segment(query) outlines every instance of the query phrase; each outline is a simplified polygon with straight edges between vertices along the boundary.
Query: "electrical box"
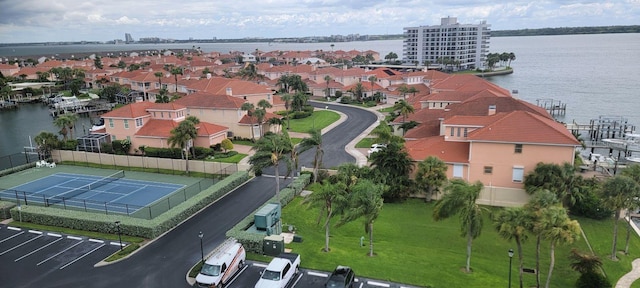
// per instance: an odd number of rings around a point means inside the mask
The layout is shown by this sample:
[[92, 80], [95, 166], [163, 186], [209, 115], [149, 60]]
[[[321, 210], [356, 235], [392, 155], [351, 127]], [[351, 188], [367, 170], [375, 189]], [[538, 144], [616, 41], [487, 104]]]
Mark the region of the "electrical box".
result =
[[276, 256], [284, 252], [284, 237], [279, 235], [269, 235], [271, 236], [266, 236], [263, 240], [263, 253], [266, 255], [272, 256]]
[[265, 231], [272, 227], [279, 222], [281, 215], [281, 209], [279, 204], [273, 203], [269, 203], [262, 208], [254, 214], [254, 223], [257, 230]]

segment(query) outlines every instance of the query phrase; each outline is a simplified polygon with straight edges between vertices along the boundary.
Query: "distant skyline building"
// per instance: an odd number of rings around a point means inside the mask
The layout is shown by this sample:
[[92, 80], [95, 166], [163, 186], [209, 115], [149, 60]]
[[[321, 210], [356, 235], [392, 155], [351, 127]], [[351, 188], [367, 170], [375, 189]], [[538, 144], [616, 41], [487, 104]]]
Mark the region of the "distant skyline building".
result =
[[130, 33], [125, 33], [125, 43], [133, 43], [134, 41]]
[[449, 64], [453, 66], [458, 66], [462, 69], [468, 69], [483, 68], [486, 60], [486, 56], [489, 51], [490, 35], [490, 25], [483, 21], [478, 24], [459, 24], [456, 17], [441, 18], [441, 25], [410, 27], [404, 27], [403, 54], [403, 61], [409, 63], [418, 63], [422, 65], [431, 64]]

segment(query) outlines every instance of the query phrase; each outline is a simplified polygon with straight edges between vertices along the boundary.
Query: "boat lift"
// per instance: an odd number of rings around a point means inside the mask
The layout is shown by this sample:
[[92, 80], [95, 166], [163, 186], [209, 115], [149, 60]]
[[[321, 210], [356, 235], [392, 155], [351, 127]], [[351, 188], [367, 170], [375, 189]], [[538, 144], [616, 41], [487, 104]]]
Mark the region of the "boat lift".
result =
[[614, 150], [618, 151], [617, 157], [611, 157], [615, 162], [613, 169], [613, 175], [615, 175], [617, 171], [621, 159], [624, 159], [624, 162], [629, 162], [636, 163], [640, 164], [640, 157], [633, 153], [640, 153], [640, 134], [629, 133], [625, 133], [624, 139], [617, 139], [613, 138], [609, 139], [604, 139], [602, 140], [612, 152]]

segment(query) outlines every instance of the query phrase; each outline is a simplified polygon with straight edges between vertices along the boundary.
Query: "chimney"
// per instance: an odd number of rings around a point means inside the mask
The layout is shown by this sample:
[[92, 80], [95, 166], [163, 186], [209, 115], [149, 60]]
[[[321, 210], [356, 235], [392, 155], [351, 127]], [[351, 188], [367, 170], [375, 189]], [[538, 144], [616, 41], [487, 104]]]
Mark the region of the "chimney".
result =
[[444, 120], [444, 118], [438, 118], [440, 125], [439, 123], [440, 131], [439, 135], [441, 136], [444, 136], [445, 134], [445, 128], [443, 124]]
[[496, 105], [489, 105], [488, 110], [488, 114], [489, 116], [497, 114], [496, 113]]
[[211, 73], [207, 73], [206, 76], [207, 79], [211, 79], [212, 76]]
[[227, 87], [226, 90], [226, 95], [231, 96], [233, 96], [232, 89], [231, 87]]

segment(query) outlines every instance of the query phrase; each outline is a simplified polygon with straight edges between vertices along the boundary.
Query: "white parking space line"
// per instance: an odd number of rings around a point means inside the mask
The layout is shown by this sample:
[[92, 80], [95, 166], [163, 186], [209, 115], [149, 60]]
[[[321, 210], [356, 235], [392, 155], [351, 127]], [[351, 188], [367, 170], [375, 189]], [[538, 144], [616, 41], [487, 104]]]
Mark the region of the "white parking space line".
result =
[[82, 240], [82, 238], [74, 236], [67, 236], [68, 239], [77, 240]]
[[385, 283], [383, 283], [372, 281], [367, 281], [368, 286], [369, 285], [381, 287], [390, 287], [390, 285]]
[[53, 233], [47, 233], [48, 236], [58, 237], [62, 237], [62, 235]]
[[295, 282], [293, 283], [291, 287], [295, 287], [298, 282], [299, 282], [303, 275], [303, 273], [299, 273], [299, 275]]
[[244, 267], [239, 271], [236, 274], [233, 278], [224, 285], [225, 287], [229, 287], [244, 271], [248, 268], [248, 265], [244, 265]]
[[14, 247], [4, 251], [0, 253], [0, 255], [3, 255], [13, 250], [22, 246], [43, 236], [44, 235], [40, 235], [38, 236], [33, 238], [18, 245], [14, 246]]
[[102, 240], [94, 239], [90, 239], [87, 241], [98, 243], [104, 243], [104, 241]]
[[21, 231], [21, 228], [19, 228], [10, 226], [6, 228], [12, 230], [17, 231]]
[[256, 263], [251, 264], [255, 267], [257, 267], [266, 268], [267, 266], [266, 264]]
[[310, 271], [306, 273], [309, 274], [307, 275], [322, 277], [326, 277], [324, 278], [328, 277], [328, 274], [323, 273], [319, 273]]
[[125, 247], [126, 245], [124, 242], [121, 246], [119, 242], [110, 242], [110, 245], [119, 246]]
[[99, 249], [104, 246], [106, 245], [104, 243], [96, 248], [86, 253], [70, 262], [59, 268], [61, 270], [70, 265], [81, 259], [86, 256]]
[[17, 262], [39, 251], [59, 241], [63, 239], [64, 238], [60, 238], [50, 243], [35, 250], [21, 257], [14, 260], [14, 262]]
[[362, 288], [364, 284], [363, 282], [360, 282], [360, 286], [359, 284], [358, 288]]
[[21, 232], [11, 236], [0, 241], [1, 244], [3, 242], [11, 239], [25, 233], [26, 232], [22, 231]]
[[82, 244], [82, 241], [79, 241], [79, 242], [59, 252], [44, 260], [38, 263], [37, 266], [41, 265], [42, 263], [46, 262], [69, 250], [80, 244]]
[[28, 230], [29, 233], [37, 234], [41, 234], [39, 235], [43, 234], [43, 232], [35, 230]]

